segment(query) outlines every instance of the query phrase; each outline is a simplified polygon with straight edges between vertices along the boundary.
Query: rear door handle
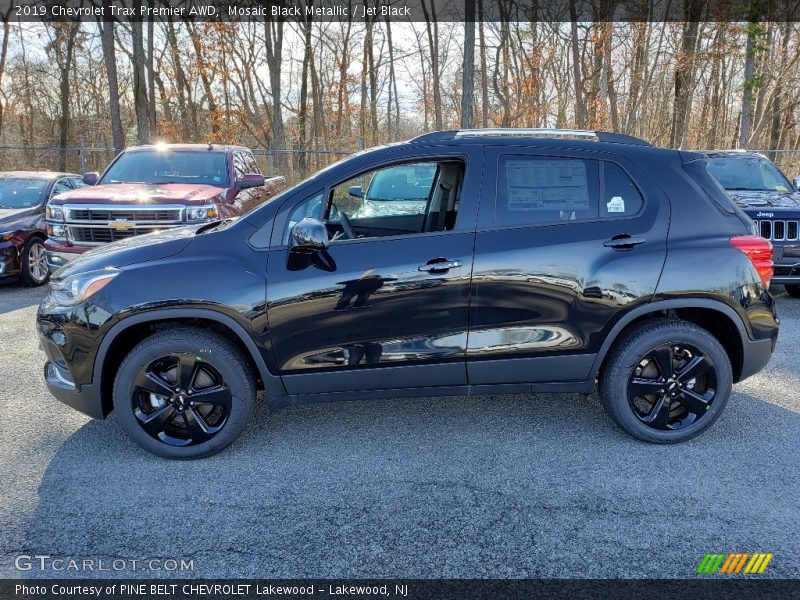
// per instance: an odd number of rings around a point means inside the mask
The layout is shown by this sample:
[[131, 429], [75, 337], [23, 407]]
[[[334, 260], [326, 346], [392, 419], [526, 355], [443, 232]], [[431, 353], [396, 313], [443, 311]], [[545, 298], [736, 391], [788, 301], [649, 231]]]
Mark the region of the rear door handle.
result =
[[604, 246], [616, 249], [629, 249], [641, 244], [645, 243], [646, 239], [632, 237], [627, 234], [614, 235], [611, 239], [602, 242]]
[[435, 273], [438, 272], [445, 272], [451, 269], [461, 267], [461, 262], [457, 260], [450, 260], [439, 258], [428, 260], [425, 264], [418, 266], [418, 271]]

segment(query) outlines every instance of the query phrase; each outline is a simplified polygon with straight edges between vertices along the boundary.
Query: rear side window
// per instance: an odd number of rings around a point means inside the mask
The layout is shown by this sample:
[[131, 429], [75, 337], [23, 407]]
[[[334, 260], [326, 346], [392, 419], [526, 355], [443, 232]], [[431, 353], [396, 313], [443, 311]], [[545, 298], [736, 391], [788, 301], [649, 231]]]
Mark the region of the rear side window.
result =
[[594, 219], [598, 218], [598, 169], [596, 161], [570, 158], [515, 156], [502, 156], [499, 161], [497, 195], [495, 211], [495, 225], [515, 226], [553, 224]]
[[608, 219], [628, 217], [637, 214], [642, 208], [643, 200], [640, 192], [629, 176], [621, 167], [614, 163], [603, 161], [600, 164], [602, 182], [603, 196], [600, 206], [601, 216]]

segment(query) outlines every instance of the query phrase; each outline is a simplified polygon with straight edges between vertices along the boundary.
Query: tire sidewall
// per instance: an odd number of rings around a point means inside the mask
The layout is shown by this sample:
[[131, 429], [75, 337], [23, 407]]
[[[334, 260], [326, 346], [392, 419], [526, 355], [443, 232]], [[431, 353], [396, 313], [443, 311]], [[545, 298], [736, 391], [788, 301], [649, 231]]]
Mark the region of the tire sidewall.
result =
[[[184, 459], [202, 458], [217, 453], [231, 444], [241, 433], [253, 412], [256, 392], [252, 379], [240, 354], [217, 337], [198, 330], [198, 335], [184, 335], [166, 336], [158, 334], [143, 341], [132, 350], [124, 360], [116, 376], [113, 389], [114, 411], [123, 429], [141, 446], [152, 453], [165, 458]], [[171, 446], [152, 437], [141, 427], [134, 413], [131, 398], [132, 383], [137, 374], [154, 360], [166, 355], [185, 352], [198, 354], [202, 350], [208, 362], [219, 372], [229, 387], [232, 397], [230, 413], [224, 427], [208, 441], [188, 447]]]
[[[698, 435], [707, 429], [718, 419], [730, 396], [732, 388], [732, 371], [728, 357], [721, 345], [711, 334], [695, 326], [679, 323], [667, 323], [651, 330], [648, 335], [634, 336], [627, 345], [623, 343], [619, 360], [615, 360], [604, 381], [605, 402], [613, 404], [613, 416], [622, 427], [637, 438], [647, 441], [662, 443], [675, 443], [685, 441]], [[716, 370], [717, 384], [716, 395], [708, 416], [702, 417], [699, 421], [679, 430], [671, 431], [653, 429], [641, 422], [630, 405], [627, 388], [629, 379], [634, 369], [639, 362], [649, 351], [658, 346], [666, 343], [689, 344], [696, 347], [712, 359]]]

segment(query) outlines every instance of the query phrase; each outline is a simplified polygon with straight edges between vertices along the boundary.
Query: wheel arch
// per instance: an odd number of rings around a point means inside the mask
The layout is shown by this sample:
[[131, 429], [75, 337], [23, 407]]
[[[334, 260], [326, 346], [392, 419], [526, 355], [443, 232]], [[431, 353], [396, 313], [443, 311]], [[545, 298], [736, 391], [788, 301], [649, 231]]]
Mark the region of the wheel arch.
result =
[[744, 348], [743, 341], [750, 339], [741, 318], [734, 309], [721, 301], [701, 298], [677, 299], [656, 301], [636, 308], [628, 313], [616, 323], [606, 337], [593, 365], [590, 376], [591, 380], [596, 379], [603, 368], [611, 350], [624, 333], [634, 326], [645, 321], [661, 318], [676, 318], [693, 323], [705, 329], [719, 341], [725, 350], [731, 362], [734, 383], [740, 381], [744, 365]]
[[211, 330], [224, 336], [238, 347], [249, 364], [258, 381], [259, 387], [265, 389], [268, 399], [285, 395], [285, 391], [279, 377], [270, 372], [255, 342], [243, 326], [230, 316], [208, 309], [167, 309], [148, 311], [127, 317], [114, 324], [104, 337], [95, 359], [93, 374], [93, 381], [98, 382], [104, 416], [110, 413], [113, 408], [112, 389], [115, 375], [122, 360], [135, 345], [153, 333], [174, 326], [197, 326]]

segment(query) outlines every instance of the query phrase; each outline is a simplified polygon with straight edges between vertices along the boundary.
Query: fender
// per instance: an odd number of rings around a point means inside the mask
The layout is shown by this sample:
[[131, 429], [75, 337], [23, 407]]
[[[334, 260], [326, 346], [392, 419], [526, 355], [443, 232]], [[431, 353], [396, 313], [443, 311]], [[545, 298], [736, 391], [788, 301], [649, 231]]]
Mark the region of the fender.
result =
[[286, 395], [285, 389], [279, 376], [273, 375], [269, 370], [255, 343], [244, 327], [232, 317], [211, 309], [187, 308], [179, 309], [158, 309], [150, 310], [126, 317], [115, 323], [103, 338], [95, 360], [93, 371], [93, 381], [100, 387], [103, 367], [108, 350], [119, 335], [132, 326], [151, 321], [192, 318], [212, 320], [230, 329], [244, 345], [257, 368], [260, 377], [264, 384], [268, 402]]
[[739, 334], [740, 342], [751, 339], [739, 314], [731, 307], [723, 301], [704, 298], [682, 298], [656, 301], [639, 306], [625, 314], [612, 328], [606, 337], [596, 357], [590, 373], [590, 380], [596, 379], [600, 368], [609, 350], [620, 334], [632, 321], [646, 314], [664, 310], [687, 308], [703, 308], [717, 311], [726, 315], [734, 324]]

